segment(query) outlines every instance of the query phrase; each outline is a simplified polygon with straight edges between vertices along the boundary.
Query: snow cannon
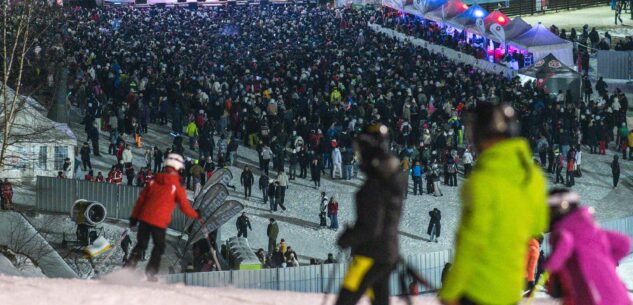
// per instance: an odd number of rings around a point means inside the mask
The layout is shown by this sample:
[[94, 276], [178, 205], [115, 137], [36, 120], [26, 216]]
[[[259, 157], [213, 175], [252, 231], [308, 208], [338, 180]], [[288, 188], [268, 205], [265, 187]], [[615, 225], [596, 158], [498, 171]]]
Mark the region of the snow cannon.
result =
[[98, 202], [82, 199], [75, 201], [70, 212], [70, 217], [77, 225], [76, 234], [77, 242], [80, 246], [87, 247], [97, 240], [99, 235], [96, 227], [100, 224], [104, 222], [107, 215], [107, 211], [104, 205]]
[[78, 199], [80, 200], [75, 201], [70, 212], [70, 216], [73, 221], [78, 225], [84, 225], [94, 227], [102, 223], [105, 219], [107, 215], [107, 211], [104, 205], [100, 203], [95, 201], [91, 201], [83, 199]]

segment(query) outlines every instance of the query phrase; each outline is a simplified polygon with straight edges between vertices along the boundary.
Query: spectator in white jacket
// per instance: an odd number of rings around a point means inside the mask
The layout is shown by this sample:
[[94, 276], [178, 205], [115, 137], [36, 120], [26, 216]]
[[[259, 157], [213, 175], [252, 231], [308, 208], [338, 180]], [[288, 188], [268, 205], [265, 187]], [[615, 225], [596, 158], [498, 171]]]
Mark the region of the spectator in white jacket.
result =
[[576, 163], [574, 164], [576, 165], [575, 174], [578, 177], [582, 177], [581, 166], [582, 158], [582, 154], [581, 147], [582, 146], [578, 145], [575, 156]]
[[342, 178], [342, 156], [339, 148], [335, 147], [332, 152], [332, 165], [333, 163], [331, 178], [334, 179], [337, 172], [339, 173], [339, 178]]
[[463, 160], [462, 160], [464, 167], [464, 177], [468, 177], [469, 173], [470, 174], [472, 167], [473, 160], [473, 156], [469, 149], [467, 148], [464, 153], [463, 156]]
[[127, 166], [132, 164], [133, 155], [129, 143], [125, 148], [122, 153], [122, 160], [125, 166], [127, 167]]

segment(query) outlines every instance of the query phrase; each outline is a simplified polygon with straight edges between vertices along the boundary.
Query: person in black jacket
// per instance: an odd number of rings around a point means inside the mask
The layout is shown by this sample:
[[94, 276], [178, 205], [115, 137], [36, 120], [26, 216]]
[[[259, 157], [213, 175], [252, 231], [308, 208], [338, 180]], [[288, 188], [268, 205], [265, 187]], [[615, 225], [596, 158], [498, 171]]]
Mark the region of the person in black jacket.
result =
[[85, 171], [89, 168], [90, 169], [92, 169], [90, 155], [91, 151], [88, 142], [84, 142], [81, 149], [80, 148], [80, 153], [82, 164], [82, 170]]
[[299, 178], [307, 178], [307, 169], [310, 162], [308, 156], [307, 147], [303, 145], [298, 153], [298, 158], [300, 167], [300, 171]]
[[245, 199], [246, 197], [247, 201], [251, 195], [251, 189], [254, 182], [254, 177], [252, 173], [252, 172], [248, 166], [247, 165], [241, 175], [240, 181], [242, 186], [244, 186]]
[[441, 222], [440, 224], [441, 217], [441, 213], [439, 209], [435, 208], [433, 210], [429, 212], [430, 220], [427, 231], [427, 233], [430, 237], [429, 242], [434, 242], [432, 241], [438, 242], [437, 238], [440, 236], [441, 228]]
[[242, 237], [242, 236], [246, 238], [248, 237], [247, 229], [252, 231], [252, 229], [250, 221], [248, 217], [246, 216], [246, 212], [243, 212], [241, 216], [237, 218], [236, 225], [238, 232], [238, 237]]
[[158, 147], [154, 147], [153, 157], [154, 163], [154, 165], [153, 172], [156, 173], [160, 172], [162, 169], [163, 157], [163, 153]]
[[262, 197], [264, 202], [264, 204], [266, 204], [268, 199], [268, 189], [269, 177], [262, 173], [259, 180], [259, 189], [260, 189], [262, 193]]
[[320, 186], [321, 172], [322, 168], [320, 160], [315, 155], [315, 157], [311, 162], [310, 166], [311, 170], [311, 177], [316, 189], [318, 189]]
[[618, 155], [614, 155], [613, 162], [612, 160], [611, 167], [613, 179], [613, 187], [616, 188], [618, 184], [620, 176], [620, 172], [619, 157]]
[[338, 240], [338, 245], [342, 248], [351, 248], [353, 257], [351, 265], [345, 278], [336, 304], [341, 305], [356, 304], [361, 297], [368, 289], [372, 289], [374, 296], [372, 304], [389, 304], [389, 280], [391, 272], [395, 267], [400, 258], [398, 240], [398, 229], [404, 197], [405, 183], [405, 173], [401, 171], [399, 160], [389, 153], [389, 137], [388, 128], [381, 124], [371, 124], [356, 139], [355, 145], [360, 154], [360, 167], [367, 177], [365, 182], [361, 188], [356, 194], [356, 206], [357, 220], [353, 228], [348, 227]]

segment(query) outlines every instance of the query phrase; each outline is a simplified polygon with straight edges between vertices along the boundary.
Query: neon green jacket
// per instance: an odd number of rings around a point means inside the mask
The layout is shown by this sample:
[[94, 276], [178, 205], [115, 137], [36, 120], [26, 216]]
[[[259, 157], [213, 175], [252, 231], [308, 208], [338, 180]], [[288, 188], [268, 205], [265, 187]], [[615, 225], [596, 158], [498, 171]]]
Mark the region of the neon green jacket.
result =
[[192, 137], [197, 136], [198, 134], [198, 129], [196, 124], [193, 121], [189, 123], [186, 128], [186, 132], [187, 136]]
[[525, 139], [509, 139], [498, 143], [481, 154], [469, 178], [464, 184], [461, 195], [463, 203], [462, 217], [456, 240], [456, 251], [454, 263], [440, 293], [440, 299], [451, 301], [466, 297], [478, 303], [491, 305], [519, 303], [525, 283], [528, 243], [529, 239], [545, 231], [548, 223], [549, 211], [546, 204], [546, 188], [542, 171], [532, 162], [532, 153]]

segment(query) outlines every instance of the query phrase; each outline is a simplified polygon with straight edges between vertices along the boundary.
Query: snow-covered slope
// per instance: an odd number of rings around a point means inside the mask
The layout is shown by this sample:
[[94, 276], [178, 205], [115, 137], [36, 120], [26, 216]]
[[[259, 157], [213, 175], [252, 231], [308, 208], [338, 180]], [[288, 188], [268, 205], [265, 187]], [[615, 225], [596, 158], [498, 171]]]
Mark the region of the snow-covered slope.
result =
[[[137, 304], [168, 305], [180, 304], [197, 305], [217, 304], [226, 305], [275, 305], [279, 304], [314, 305], [322, 304], [323, 294], [312, 294], [258, 290], [247, 290], [227, 288], [211, 288], [187, 287], [180, 285], [169, 285], [140, 282], [135, 279], [116, 277], [116, 280], [108, 279], [102, 281], [88, 280], [32, 279], [17, 277], [0, 276], [0, 304], [23, 305], [114, 305]], [[414, 298], [414, 305], [439, 305], [434, 296], [423, 296]], [[554, 300], [538, 299], [533, 305], [542, 305], [557, 304]], [[391, 304], [406, 304], [402, 299], [393, 298]], [[333, 304], [336, 296], [328, 296], [327, 305]], [[368, 305], [369, 301], [365, 299], [359, 304]]]

